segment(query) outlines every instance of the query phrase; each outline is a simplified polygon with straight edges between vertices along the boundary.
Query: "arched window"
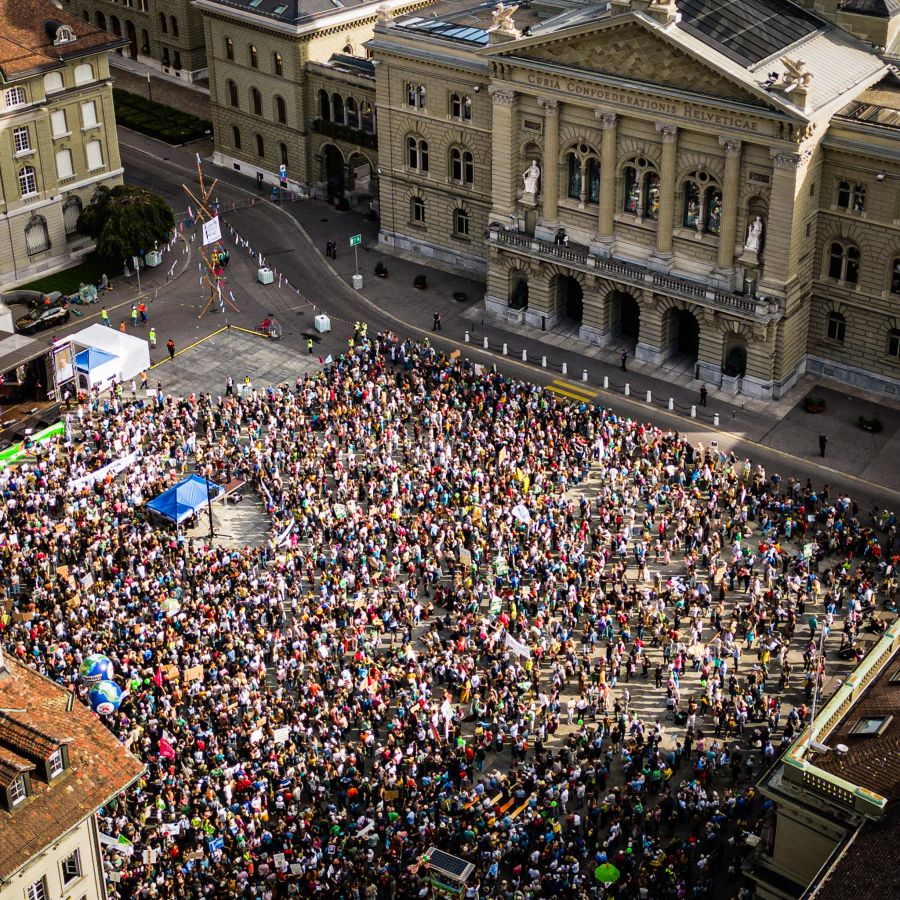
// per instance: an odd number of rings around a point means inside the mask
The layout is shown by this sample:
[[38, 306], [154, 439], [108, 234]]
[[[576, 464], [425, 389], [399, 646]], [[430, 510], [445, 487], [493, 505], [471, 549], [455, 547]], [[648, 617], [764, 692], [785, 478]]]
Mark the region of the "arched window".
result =
[[450, 176], [453, 181], [470, 186], [474, 183], [474, 166], [473, 155], [470, 151], [457, 148], [451, 149], [450, 170]]
[[232, 61], [234, 60], [234, 41], [229, 37], [225, 37], [225, 49], [226, 59]]
[[660, 195], [659, 182], [659, 175], [655, 172], [651, 171], [644, 174], [644, 180], [643, 190], [644, 200], [644, 218], [654, 221], [658, 220]]
[[471, 102], [470, 98], [464, 95], [453, 92], [450, 96], [450, 114], [452, 118], [458, 119], [464, 121], [471, 120]]
[[838, 242], [832, 242], [829, 252], [828, 273], [829, 277], [851, 284], [857, 284], [859, 279], [859, 271], [861, 258], [859, 249], [855, 245]]
[[355, 129], [359, 129], [359, 124], [358, 109], [356, 101], [353, 97], [348, 97], [346, 101], [346, 117], [347, 125]]
[[77, 224], [83, 208], [80, 198], [76, 195], [72, 195], [68, 197], [63, 206], [63, 218], [65, 233], [69, 235], [77, 232]]
[[252, 44], [248, 46], [248, 53], [249, 65], [254, 68], [258, 68], [258, 52], [256, 46]]
[[325, 121], [331, 121], [330, 106], [330, 99], [328, 93], [324, 89], [320, 89], [318, 93], [319, 117]]
[[283, 59], [281, 54], [277, 52], [273, 52], [273, 71], [275, 75], [279, 76], [283, 76]]
[[683, 226], [687, 228], [696, 228], [701, 219], [701, 194], [698, 184], [692, 179], [684, 183], [684, 197]]
[[25, 227], [25, 236], [26, 252], [30, 256], [49, 250], [51, 245], [46, 219], [42, 216], [38, 215], [32, 215]]
[[458, 236], [468, 236], [470, 227], [470, 218], [468, 213], [465, 209], [457, 208], [454, 213], [454, 233]]
[[241, 135], [240, 131], [238, 127], [234, 125], [231, 126], [232, 137], [232, 141], [233, 147], [237, 150], [241, 150]]
[[45, 93], [49, 94], [60, 91], [64, 89], [64, 84], [62, 74], [59, 72], [52, 72], [45, 75], [43, 80]]
[[179, 35], [178, 21], [176, 16], [172, 15], [170, 18], [172, 35], [177, 38]]
[[424, 85], [407, 82], [405, 90], [406, 92], [406, 103], [408, 107], [421, 109], [425, 107], [426, 89]]
[[360, 105], [360, 110], [361, 126], [362, 130], [368, 133], [374, 133], [375, 129], [374, 115], [372, 106], [368, 101], [363, 100]]
[[898, 257], [893, 260], [891, 271], [890, 291], [894, 294], [900, 294], [900, 257]]
[[89, 83], [94, 80], [94, 71], [92, 65], [87, 63], [83, 63], [75, 67], [73, 75], [75, 85], [81, 85]]
[[720, 227], [722, 194], [714, 180], [704, 171], [691, 172], [683, 187], [684, 200], [682, 224], [686, 227], [717, 235]]
[[865, 212], [866, 196], [866, 186], [859, 183], [852, 183], [846, 180], [842, 180], [838, 183], [837, 194], [837, 206], [842, 209], [858, 213]]
[[345, 120], [345, 115], [344, 104], [342, 96], [337, 93], [333, 93], [331, 98], [332, 110], [332, 119], [335, 123], [344, 124]]
[[151, 51], [150, 40], [148, 29], [141, 29], [141, 53], [145, 55], [149, 55]]
[[27, 197], [36, 194], [37, 190], [36, 172], [33, 166], [24, 166], [19, 170], [18, 179], [21, 197]]
[[429, 169], [428, 143], [425, 141], [412, 136], [407, 137], [407, 161], [408, 167], [423, 173], [427, 173]]
[[831, 312], [828, 317], [827, 330], [827, 334], [828, 338], [842, 343], [845, 341], [846, 321], [844, 316], [837, 312]]
[[623, 211], [627, 213], [638, 214], [640, 209], [640, 186], [636, 168], [632, 166], [627, 166], [624, 171], [624, 190]]
[[354, 56], [354, 49], [351, 43], [346, 43], [342, 50], [342, 54], [350, 56]]
[[265, 157], [265, 149], [263, 135], [256, 133], [256, 152], [258, 157], [263, 158]]
[[411, 213], [410, 213], [412, 221], [419, 224], [425, 224], [425, 200], [417, 196], [412, 198], [411, 203]]
[[90, 16], [89, 11], [83, 9], [82, 13], [82, 17], [84, 21], [90, 23]]
[[705, 229], [708, 233], [717, 235], [720, 231], [722, 207], [722, 195], [721, 191], [718, 187], [712, 186], [707, 189], [705, 196], [705, 204], [706, 216]]
[[285, 124], [287, 120], [286, 104], [284, 98], [280, 96], [276, 96], [274, 100], [275, 106], [276, 119], [278, 123]]
[[279, 150], [280, 164], [286, 166], [288, 165], [288, 152], [287, 145], [283, 142], [279, 144]]
[[254, 114], [258, 116], [262, 116], [262, 103], [260, 91], [255, 87], [250, 87], [250, 93], [251, 109]]
[[168, 27], [166, 15], [160, 11], [159, 16], [160, 31], [164, 34], [168, 34]]
[[5, 93], [5, 104], [6, 108], [11, 108], [22, 105], [26, 103], [26, 98], [25, 89], [22, 87], [15, 87], [8, 89]]
[[239, 104], [238, 88], [236, 83], [232, 80], [229, 79], [226, 83], [229, 97], [229, 102], [231, 107], [238, 108]]
[[579, 200], [581, 196], [582, 179], [581, 176], [581, 166], [579, 158], [574, 152], [570, 152], [567, 156], [568, 174], [567, 183], [568, 187], [567, 192], [568, 197], [574, 199]]

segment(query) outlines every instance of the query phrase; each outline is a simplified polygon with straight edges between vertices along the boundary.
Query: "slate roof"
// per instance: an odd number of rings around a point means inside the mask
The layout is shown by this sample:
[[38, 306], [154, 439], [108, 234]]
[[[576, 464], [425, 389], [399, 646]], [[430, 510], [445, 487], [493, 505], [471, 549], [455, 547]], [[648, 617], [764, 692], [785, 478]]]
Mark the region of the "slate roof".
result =
[[[0, 75], [6, 82], [32, 73], [59, 67], [68, 58], [82, 56], [89, 52], [115, 48], [127, 44], [127, 40], [115, 37], [59, 7], [50, 0], [0, 0]], [[75, 34], [76, 40], [54, 47], [51, 35], [56, 29], [47, 27], [48, 23], [56, 23], [68, 26]]]
[[[49, 786], [37, 772], [32, 774], [33, 796], [12, 811], [0, 810], [0, 880], [6, 880], [30, 860], [134, 782], [144, 771], [144, 765], [119, 742], [93, 712], [79, 701], [67, 712], [68, 690], [7, 657], [4, 672], [0, 672], [0, 708], [25, 709], [26, 713], [13, 713], [16, 735], [43, 754], [49, 737], [58, 735], [68, 743], [69, 768]], [[29, 762], [21, 753], [4, 746], [0, 762], [8, 771]], [[23, 721], [29, 726], [25, 732], [20, 727]], [[8, 715], [3, 724], [10, 727]]]
[[871, 16], [881, 18], [890, 18], [900, 11], [900, 0], [839, 0], [838, 7], [839, 11]]
[[344, 9], [353, 9], [377, 2], [377, 0], [210, 0], [215, 4], [232, 9], [241, 10], [289, 24], [302, 24], [323, 15], [338, 12]]

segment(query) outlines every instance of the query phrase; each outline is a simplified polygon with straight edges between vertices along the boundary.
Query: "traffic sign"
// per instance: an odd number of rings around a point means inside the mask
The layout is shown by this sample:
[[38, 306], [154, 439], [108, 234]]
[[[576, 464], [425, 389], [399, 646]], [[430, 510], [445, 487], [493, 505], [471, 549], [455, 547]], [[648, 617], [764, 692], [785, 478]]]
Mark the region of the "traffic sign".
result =
[[361, 244], [361, 234], [357, 234], [349, 237], [349, 244], [352, 248]]

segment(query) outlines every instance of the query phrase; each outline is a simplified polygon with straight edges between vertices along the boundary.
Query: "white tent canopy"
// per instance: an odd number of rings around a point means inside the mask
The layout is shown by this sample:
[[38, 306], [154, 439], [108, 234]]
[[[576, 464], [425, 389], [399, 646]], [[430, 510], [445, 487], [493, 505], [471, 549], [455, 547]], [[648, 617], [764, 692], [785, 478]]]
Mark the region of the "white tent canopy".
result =
[[74, 355], [87, 348], [92, 348], [110, 355], [113, 359], [94, 369], [79, 368], [78, 374], [79, 388], [90, 389], [98, 386], [101, 390], [108, 387], [114, 378], [120, 382], [130, 380], [149, 367], [150, 361], [148, 341], [100, 324], [95, 324], [70, 336]]

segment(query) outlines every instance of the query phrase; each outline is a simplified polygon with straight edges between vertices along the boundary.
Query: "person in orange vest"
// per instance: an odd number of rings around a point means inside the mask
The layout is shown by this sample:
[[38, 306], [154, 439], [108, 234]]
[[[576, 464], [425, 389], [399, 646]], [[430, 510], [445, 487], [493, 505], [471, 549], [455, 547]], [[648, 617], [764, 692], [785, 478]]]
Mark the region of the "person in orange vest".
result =
[[138, 306], [138, 310], [141, 320], [141, 324], [147, 324], [148, 319], [147, 310], [146, 304], [142, 301]]
[[120, 332], [126, 332], [126, 324], [124, 320], [121, 320], [120, 323], [119, 328]]
[[170, 338], [166, 344], [167, 349], [169, 353], [170, 359], [173, 359], [175, 354], [175, 344], [174, 340]]

